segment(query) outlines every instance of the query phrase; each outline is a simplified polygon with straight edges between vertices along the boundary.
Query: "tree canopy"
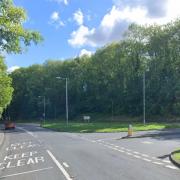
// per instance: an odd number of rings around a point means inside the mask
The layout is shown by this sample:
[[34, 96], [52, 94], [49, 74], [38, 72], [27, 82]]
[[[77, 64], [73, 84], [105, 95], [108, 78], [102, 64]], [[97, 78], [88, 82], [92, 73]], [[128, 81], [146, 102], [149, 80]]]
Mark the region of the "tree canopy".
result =
[[13, 85], [15, 92], [13, 101], [10, 107], [11, 114], [17, 118], [38, 118], [42, 114], [43, 101], [38, 96], [46, 96], [47, 118], [54, 118], [62, 116], [65, 112], [65, 81], [56, 79], [57, 76], [68, 77], [69, 81], [68, 83], [69, 95], [70, 116], [71, 118], [88, 113], [100, 113], [111, 114], [112, 112], [116, 115], [124, 115], [141, 116], [143, 112], [143, 74], [146, 73], [146, 98], [147, 114], [152, 115], [159, 115], [164, 116], [169, 115], [180, 116], [180, 29], [180, 20], [175, 21], [163, 26], [154, 25], [152, 26], [139, 26], [134, 24], [129, 27], [124, 39], [118, 43], [111, 44], [99, 49], [90, 57], [88, 56], [78, 57], [64, 61], [55, 61], [51, 60], [47, 61], [42, 65], [34, 65], [27, 68], [22, 68], [12, 73]]
[[31, 45], [31, 42], [37, 43], [43, 40], [43, 39], [39, 32], [23, 28], [23, 24], [27, 18], [25, 10], [23, 8], [17, 7], [14, 5], [12, 0], [0, 0], [0, 117], [4, 108], [5, 109], [10, 102], [12, 97], [11, 78], [7, 76], [6, 68], [2, 55], [8, 53], [21, 53], [23, 50], [25, 46], [27, 46]]

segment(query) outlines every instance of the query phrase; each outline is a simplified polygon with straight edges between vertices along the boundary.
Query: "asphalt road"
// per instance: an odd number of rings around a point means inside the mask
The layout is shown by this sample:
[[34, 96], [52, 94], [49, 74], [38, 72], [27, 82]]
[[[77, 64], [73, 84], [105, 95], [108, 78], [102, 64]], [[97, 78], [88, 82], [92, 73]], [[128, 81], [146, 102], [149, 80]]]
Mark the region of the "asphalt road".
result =
[[15, 180], [121, 180], [162, 180], [180, 180], [180, 169], [176, 168], [169, 160], [168, 156], [171, 151], [180, 146], [180, 132], [178, 129], [176, 133], [162, 136], [131, 139], [120, 139], [120, 137], [124, 136], [124, 133], [95, 133], [91, 134], [65, 133], [56, 132], [41, 128], [37, 125], [30, 124], [26, 125], [20, 124], [15, 131], [6, 131], [3, 145], [0, 148], [0, 179]]

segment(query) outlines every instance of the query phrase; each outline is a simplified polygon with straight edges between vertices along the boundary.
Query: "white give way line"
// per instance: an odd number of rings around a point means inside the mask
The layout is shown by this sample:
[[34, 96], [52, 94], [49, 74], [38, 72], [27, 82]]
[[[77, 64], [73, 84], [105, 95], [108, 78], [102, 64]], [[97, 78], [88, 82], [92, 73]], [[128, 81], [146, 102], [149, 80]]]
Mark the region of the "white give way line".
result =
[[72, 180], [72, 179], [65, 169], [64, 168], [58, 161], [52, 153], [51, 153], [48, 149], [47, 152], [57, 166], [61, 171], [65, 177], [66, 179], [67, 180]]

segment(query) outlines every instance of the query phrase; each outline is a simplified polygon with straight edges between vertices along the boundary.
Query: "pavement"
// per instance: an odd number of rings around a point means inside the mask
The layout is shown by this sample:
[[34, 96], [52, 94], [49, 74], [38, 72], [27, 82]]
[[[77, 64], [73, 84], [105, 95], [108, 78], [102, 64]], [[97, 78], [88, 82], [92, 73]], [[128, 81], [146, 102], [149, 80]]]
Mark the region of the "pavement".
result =
[[180, 169], [173, 165], [169, 159], [169, 154], [175, 149], [180, 146], [180, 129], [175, 132], [172, 130], [163, 135], [150, 137], [145, 137], [129, 139], [121, 139], [126, 133], [88, 133], [84, 134], [76, 133], [55, 132], [50, 130], [41, 128], [36, 124], [18, 124], [16, 130], [9, 130], [5, 132], [5, 139], [0, 150], [0, 179], [15, 180], [67, 180], [139, 180], [157, 180], [161, 179], [166, 180], [179, 180], [180, 174]]

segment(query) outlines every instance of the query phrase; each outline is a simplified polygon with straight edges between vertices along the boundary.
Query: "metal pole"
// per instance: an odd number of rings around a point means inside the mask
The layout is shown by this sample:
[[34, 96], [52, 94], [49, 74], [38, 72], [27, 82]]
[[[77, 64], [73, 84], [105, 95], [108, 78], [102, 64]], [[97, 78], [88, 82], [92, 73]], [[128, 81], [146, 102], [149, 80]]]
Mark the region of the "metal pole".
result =
[[67, 126], [69, 122], [68, 121], [68, 79], [66, 77], [66, 120]]
[[44, 122], [45, 124], [46, 114], [46, 99], [44, 95]]
[[143, 122], [145, 126], [146, 122], [146, 103], [145, 98], [146, 94], [146, 90], [145, 86], [146, 86], [145, 82], [146, 76], [145, 77], [145, 72], [144, 70], [143, 77]]

